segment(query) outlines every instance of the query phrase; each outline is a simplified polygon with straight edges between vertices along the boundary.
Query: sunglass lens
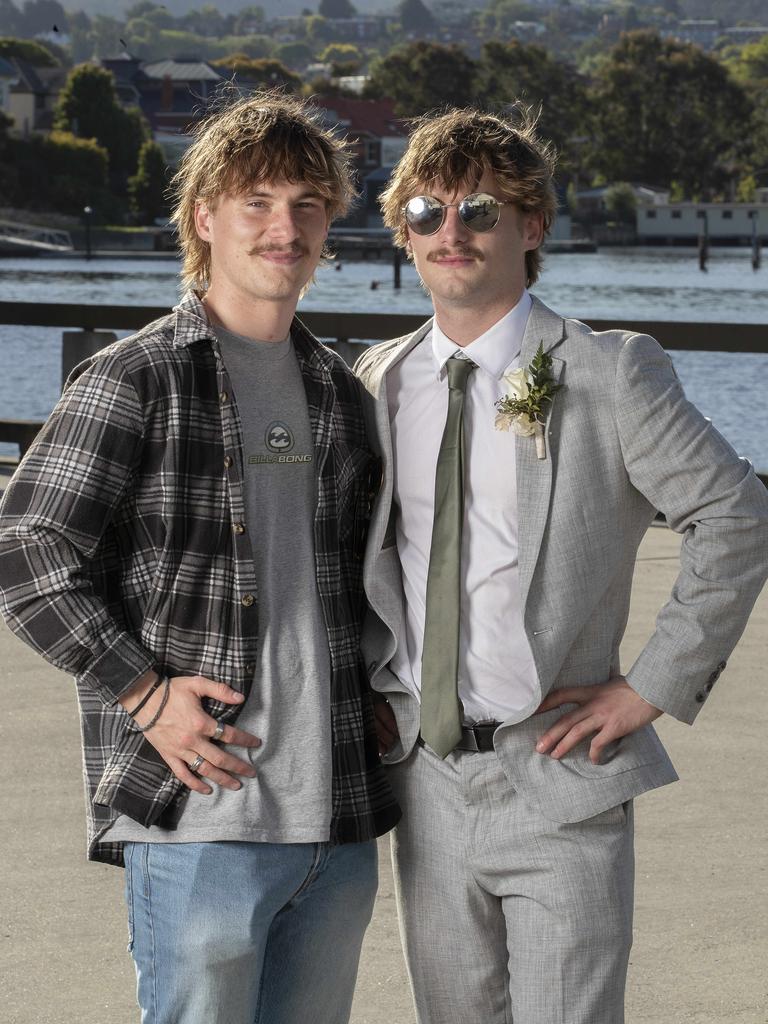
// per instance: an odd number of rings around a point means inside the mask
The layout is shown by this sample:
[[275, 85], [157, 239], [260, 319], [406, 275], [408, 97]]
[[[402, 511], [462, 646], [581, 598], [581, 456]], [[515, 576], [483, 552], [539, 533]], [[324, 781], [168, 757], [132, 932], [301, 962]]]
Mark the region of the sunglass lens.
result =
[[430, 196], [419, 196], [412, 198], [406, 205], [405, 212], [407, 225], [416, 233], [420, 235], [429, 235], [435, 233], [439, 228], [443, 219], [443, 206]]
[[500, 211], [500, 206], [496, 199], [488, 194], [481, 193], [468, 196], [459, 204], [458, 213], [463, 223], [473, 231], [482, 233], [491, 230], [498, 222]]

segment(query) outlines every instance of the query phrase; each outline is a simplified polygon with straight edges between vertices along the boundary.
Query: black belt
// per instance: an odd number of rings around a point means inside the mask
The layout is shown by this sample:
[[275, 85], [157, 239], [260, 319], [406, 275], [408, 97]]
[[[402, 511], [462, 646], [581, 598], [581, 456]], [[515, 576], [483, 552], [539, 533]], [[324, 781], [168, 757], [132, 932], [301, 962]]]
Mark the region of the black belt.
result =
[[[495, 721], [479, 723], [471, 726], [467, 725], [463, 726], [461, 738], [454, 749], [476, 752], [493, 752], [493, 735], [501, 723]], [[420, 734], [416, 742], [421, 746], [426, 746]]]

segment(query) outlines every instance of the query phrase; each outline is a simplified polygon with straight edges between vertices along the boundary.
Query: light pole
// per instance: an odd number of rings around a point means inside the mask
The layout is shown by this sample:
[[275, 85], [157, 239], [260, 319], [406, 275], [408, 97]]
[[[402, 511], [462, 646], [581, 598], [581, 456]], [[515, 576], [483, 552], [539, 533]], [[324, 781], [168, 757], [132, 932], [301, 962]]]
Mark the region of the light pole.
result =
[[83, 210], [85, 229], [86, 257], [87, 262], [91, 260], [91, 218], [93, 213], [92, 206], [86, 205]]

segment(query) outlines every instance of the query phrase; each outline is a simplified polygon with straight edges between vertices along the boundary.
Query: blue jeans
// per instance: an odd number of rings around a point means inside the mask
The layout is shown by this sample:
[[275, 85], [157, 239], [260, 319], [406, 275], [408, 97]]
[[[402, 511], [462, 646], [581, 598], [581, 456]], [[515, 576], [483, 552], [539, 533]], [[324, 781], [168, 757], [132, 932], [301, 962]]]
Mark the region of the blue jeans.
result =
[[126, 895], [129, 918], [130, 948], [136, 967], [142, 1024], [298, 1024], [346, 1024], [349, 1017], [363, 936], [371, 916], [377, 884], [377, 846], [373, 841], [359, 844], [281, 844], [230, 842], [183, 844], [125, 843]]

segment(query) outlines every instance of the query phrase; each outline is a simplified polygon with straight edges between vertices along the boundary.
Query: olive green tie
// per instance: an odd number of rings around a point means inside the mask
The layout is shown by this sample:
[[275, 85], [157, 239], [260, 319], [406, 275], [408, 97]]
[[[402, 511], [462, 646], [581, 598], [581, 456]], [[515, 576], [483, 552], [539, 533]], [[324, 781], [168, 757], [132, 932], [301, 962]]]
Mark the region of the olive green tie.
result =
[[463, 709], [458, 696], [458, 668], [459, 652], [461, 543], [464, 505], [463, 494], [464, 485], [463, 458], [464, 453], [463, 420], [465, 389], [470, 374], [476, 367], [470, 360], [453, 355], [446, 363], [448, 383], [448, 412], [436, 467], [434, 512], [426, 595], [426, 607], [421, 680], [421, 737], [442, 759], [455, 747], [461, 737]]

